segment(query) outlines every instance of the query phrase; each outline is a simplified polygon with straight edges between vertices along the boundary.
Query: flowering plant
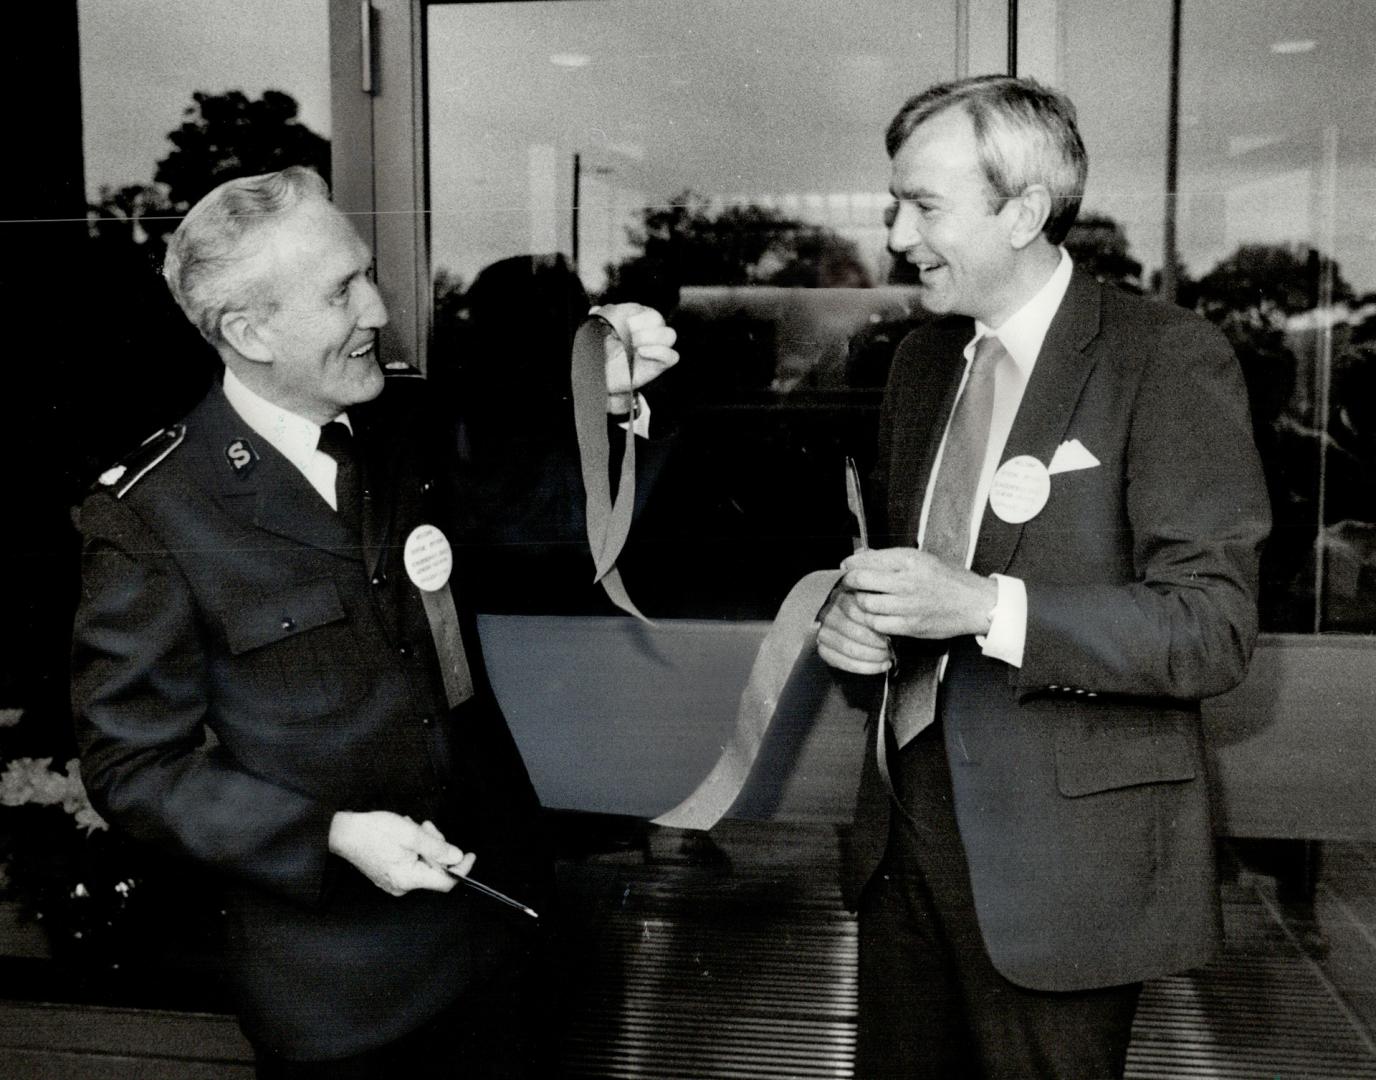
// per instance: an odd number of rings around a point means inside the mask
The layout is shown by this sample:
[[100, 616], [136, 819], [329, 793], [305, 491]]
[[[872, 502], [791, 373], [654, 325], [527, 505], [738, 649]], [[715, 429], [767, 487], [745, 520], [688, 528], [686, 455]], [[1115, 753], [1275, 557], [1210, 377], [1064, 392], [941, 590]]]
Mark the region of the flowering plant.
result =
[[128, 857], [88, 799], [76, 759], [69, 760], [61, 770], [52, 767], [53, 758], [20, 757], [8, 761], [0, 775], [0, 806], [13, 809], [0, 814], [0, 885], [8, 896], [18, 901], [23, 915], [45, 926], [50, 949], [112, 966], [120, 927], [138, 879]]
[[[217, 986], [221, 953], [219, 893], [213, 882], [185, 864], [151, 852], [106, 823], [88, 800], [77, 760], [23, 755], [53, 745], [42, 724], [25, 721], [21, 709], [0, 708], [0, 897], [9, 901], [16, 914], [44, 931], [36, 945], [32, 935], [11, 939], [17, 955], [38, 957], [43, 949], [59, 966], [64, 986], [82, 986], [82, 993], [109, 994], [109, 1001], [123, 1001], [126, 992], [167, 1003], [163, 995], [171, 971], [195, 971], [196, 986]], [[0, 938], [0, 955], [6, 952], [6, 941]], [[10, 922], [0, 918], [0, 930]]]
[[78, 759], [73, 758], [66, 763], [66, 773], [57, 772], [51, 768], [52, 758], [18, 758], [8, 763], [0, 777], [0, 805], [13, 807], [31, 804], [41, 806], [59, 805], [74, 818], [75, 824], [89, 836], [92, 832], [108, 829], [108, 825], [92, 807], [80, 777]]

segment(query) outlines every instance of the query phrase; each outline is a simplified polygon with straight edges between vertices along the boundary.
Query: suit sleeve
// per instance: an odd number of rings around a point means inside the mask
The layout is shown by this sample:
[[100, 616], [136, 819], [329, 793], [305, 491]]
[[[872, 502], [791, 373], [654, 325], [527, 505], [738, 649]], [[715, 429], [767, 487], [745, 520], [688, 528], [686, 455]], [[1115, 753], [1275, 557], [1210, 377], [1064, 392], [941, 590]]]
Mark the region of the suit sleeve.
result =
[[210, 673], [203, 633], [191, 590], [175, 561], [127, 504], [100, 493], [89, 498], [82, 510], [83, 552], [82, 593], [74, 628], [73, 705], [85, 783], [95, 808], [135, 838], [187, 856], [211, 868], [305, 904], [318, 903], [325, 887], [329, 863], [328, 832], [334, 809], [243, 770], [206, 734]]
[[1028, 624], [1023, 667], [1012, 676], [1021, 691], [1057, 685], [1104, 693], [1195, 700], [1224, 692], [1242, 680], [1257, 633], [1258, 553], [1270, 527], [1269, 503], [1255, 446], [1240, 367], [1222, 335], [1198, 319], [1167, 326], [1144, 369], [1128, 414], [1124, 503], [1131, 534], [1134, 581], [1063, 585], [1027, 580]]

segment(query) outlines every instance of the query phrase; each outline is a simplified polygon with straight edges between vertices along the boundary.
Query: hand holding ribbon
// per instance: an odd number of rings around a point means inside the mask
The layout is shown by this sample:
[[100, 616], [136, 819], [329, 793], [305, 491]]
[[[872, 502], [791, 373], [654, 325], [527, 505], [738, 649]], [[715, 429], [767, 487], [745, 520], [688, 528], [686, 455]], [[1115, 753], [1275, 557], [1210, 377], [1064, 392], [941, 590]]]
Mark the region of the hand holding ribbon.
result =
[[[609, 598], [623, 610], [648, 623], [629, 596], [615, 564], [630, 531], [635, 502], [635, 434], [628, 430], [625, 438], [617, 492], [613, 500], [609, 476], [610, 446], [606, 415], [619, 396], [633, 403], [635, 391], [677, 361], [678, 355], [672, 347], [674, 336], [657, 311], [633, 303], [600, 307], [577, 331], [573, 343], [571, 381], [574, 414], [586, 504], [586, 529], [595, 566], [595, 581], [601, 583]], [[649, 365], [637, 368], [636, 360], [645, 355]]]
[[674, 348], [677, 332], [667, 325], [660, 312], [644, 305], [629, 302], [594, 306], [589, 313], [607, 321], [616, 333], [605, 337], [607, 413], [622, 415], [633, 412], [636, 392], [678, 362], [679, 354]]

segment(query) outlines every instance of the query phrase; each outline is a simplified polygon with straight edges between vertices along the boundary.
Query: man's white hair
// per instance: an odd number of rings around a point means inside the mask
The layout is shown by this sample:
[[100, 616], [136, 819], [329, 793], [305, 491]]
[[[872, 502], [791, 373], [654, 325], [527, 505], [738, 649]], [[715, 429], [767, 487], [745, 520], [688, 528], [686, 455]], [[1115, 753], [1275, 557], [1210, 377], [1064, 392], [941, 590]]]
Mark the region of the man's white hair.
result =
[[302, 166], [291, 166], [281, 171], [232, 180], [218, 186], [193, 206], [170, 238], [162, 273], [177, 304], [208, 342], [218, 347], [223, 341], [219, 326], [225, 313], [271, 301], [263, 293], [263, 282], [251, 264], [270, 225], [285, 213], [310, 200], [329, 201], [329, 188], [317, 172]]

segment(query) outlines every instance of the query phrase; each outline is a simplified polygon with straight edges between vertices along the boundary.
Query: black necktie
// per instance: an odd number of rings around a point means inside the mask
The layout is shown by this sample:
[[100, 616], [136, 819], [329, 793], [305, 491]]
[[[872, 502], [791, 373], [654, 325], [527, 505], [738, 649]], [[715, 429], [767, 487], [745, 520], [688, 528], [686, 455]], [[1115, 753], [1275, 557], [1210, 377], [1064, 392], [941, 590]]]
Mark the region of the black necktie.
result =
[[340, 518], [353, 533], [361, 532], [361, 479], [354, 436], [348, 426], [337, 420], [322, 426], [318, 447], [319, 450], [335, 460], [337, 467], [335, 484], [336, 508]]
[[[985, 334], [977, 344], [966, 384], [952, 413], [928, 511], [922, 549], [958, 567], [965, 568], [974, 502], [988, 447], [994, 399], [995, 369], [1009, 355], [996, 336]], [[934, 720], [940, 655], [931, 652], [916, 659], [916, 667], [906, 665], [900, 689], [889, 713], [897, 745], [901, 748]]]

